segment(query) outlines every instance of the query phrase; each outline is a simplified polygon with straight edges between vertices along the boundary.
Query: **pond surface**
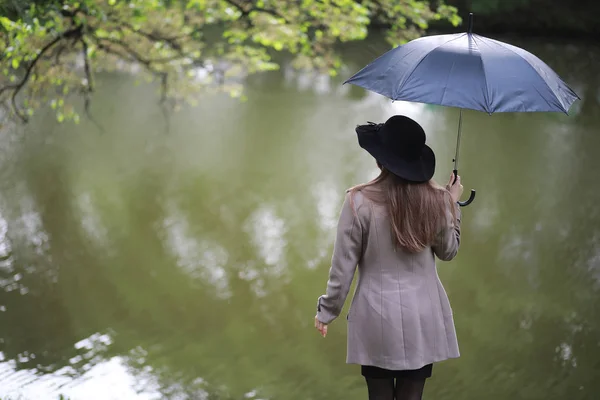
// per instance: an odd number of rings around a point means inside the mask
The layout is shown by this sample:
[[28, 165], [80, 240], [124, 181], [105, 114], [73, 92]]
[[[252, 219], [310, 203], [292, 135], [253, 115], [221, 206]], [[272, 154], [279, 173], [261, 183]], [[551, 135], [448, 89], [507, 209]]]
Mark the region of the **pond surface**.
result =
[[[384, 120], [398, 112], [415, 118], [424, 126], [438, 159], [437, 180], [445, 182], [451, 171], [458, 115], [457, 110], [389, 100], [340, 83], [386, 48], [382, 44], [362, 43], [343, 48], [348, 67], [338, 78], [298, 73], [288, 68], [249, 79], [246, 103], [221, 95], [201, 97], [199, 106], [185, 109], [165, 120], [153, 87], [133, 85], [129, 76], [102, 75], [92, 111], [103, 132], [85, 118], [80, 125], [56, 124], [51, 113], [41, 113], [26, 127], [3, 126], [0, 146], [0, 397], [38, 400], [55, 399], [61, 394], [77, 400], [140, 399], [270, 399], [274, 400], [367, 399], [366, 388], [357, 366], [345, 365], [345, 318], [334, 321], [325, 340], [313, 328], [316, 299], [325, 289], [337, 217], [345, 189], [376, 175], [374, 160], [357, 146], [354, 128], [359, 123]], [[454, 261], [437, 265], [453, 306], [462, 357], [436, 365], [424, 399], [458, 400], [553, 399], [600, 399], [600, 134], [600, 50], [582, 45], [512, 42], [538, 54], [570, 84], [583, 99], [573, 106], [571, 115], [465, 113], [460, 170], [466, 190], [477, 188], [478, 199], [464, 210], [462, 248]]]

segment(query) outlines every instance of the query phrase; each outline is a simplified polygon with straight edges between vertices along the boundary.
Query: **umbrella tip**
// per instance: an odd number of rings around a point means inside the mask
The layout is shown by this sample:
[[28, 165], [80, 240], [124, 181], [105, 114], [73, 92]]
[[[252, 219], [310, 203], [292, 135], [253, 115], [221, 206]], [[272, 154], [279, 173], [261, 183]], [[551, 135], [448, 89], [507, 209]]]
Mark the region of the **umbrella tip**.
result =
[[469, 13], [468, 24], [468, 33], [472, 33], [473, 25], [473, 12]]

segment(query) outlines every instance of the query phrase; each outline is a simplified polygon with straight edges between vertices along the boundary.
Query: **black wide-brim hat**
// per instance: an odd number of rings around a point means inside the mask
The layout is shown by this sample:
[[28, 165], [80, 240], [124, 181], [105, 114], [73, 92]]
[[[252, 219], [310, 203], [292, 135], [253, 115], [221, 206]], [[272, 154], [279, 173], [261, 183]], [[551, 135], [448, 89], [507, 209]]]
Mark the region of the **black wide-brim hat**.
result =
[[383, 124], [376, 124], [360, 125], [356, 129], [360, 146], [367, 151], [386, 169], [395, 175], [407, 181], [418, 183], [428, 182], [434, 175], [436, 162], [433, 150], [425, 144], [426, 138], [424, 130], [417, 122], [406, 116], [397, 115], [391, 117]]

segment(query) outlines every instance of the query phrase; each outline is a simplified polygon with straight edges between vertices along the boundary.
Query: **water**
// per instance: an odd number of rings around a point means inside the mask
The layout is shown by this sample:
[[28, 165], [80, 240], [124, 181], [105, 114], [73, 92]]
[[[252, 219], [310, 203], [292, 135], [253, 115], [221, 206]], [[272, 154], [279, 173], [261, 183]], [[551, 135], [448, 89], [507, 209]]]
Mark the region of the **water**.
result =
[[[438, 158], [437, 180], [445, 182], [451, 171], [458, 110], [390, 101], [340, 83], [384, 48], [378, 43], [361, 43], [344, 48], [348, 69], [336, 79], [284, 70], [250, 79], [245, 104], [224, 96], [203, 97], [195, 109], [186, 108], [166, 121], [152, 87], [134, 85], [126, 76], [104, 75], [92, 109], [104, 132], [85, 119], [80, 126], [55, 124], [51, 115], [42, 113], [26, 128], [4, 126], [0, 142], [0, 397], [43, 400], [63, 395], [82, 400], [106, 399], [366, 399], [366, 389], [357, 367], [345, 365], [345, 318], [334, 321], [325, 340], [312, 328], [317, 296], [324, 292], [336, 220], [345, 188], [375, 176], [375, 162], [357, 146], [353, 127], [368, 120], [381, 121], [395, 113], [404, 113], [422, 122]], [[465, 189], [477, 188], [479, 197], [464, 212], [462, 249], [454, 262], [439, 264], [440, 274], [453, 305], [462, 358], [438, 364], [424, 394], [426, 399], [598, 399], [600, 394], [600, 223], [598, 182], [600, 135], [599, 49], [583, 46], [513, 42], [539, 54], [584, 97], [569, 116], [544, 114], [487, 115], [466, 111], [460, 165]]]

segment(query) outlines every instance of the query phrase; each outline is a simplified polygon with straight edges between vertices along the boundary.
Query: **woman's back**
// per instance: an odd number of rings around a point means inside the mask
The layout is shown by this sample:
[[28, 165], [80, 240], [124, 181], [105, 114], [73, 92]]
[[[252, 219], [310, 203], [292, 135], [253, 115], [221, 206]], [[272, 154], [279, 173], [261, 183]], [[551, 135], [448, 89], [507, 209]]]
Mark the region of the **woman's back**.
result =
[[[358, 268], [361, 278], [368, 278], [374, 280], [372, 286], [382, 285], [382, 291], [388, 291], [384, 288], [398, 284], [402, 286], [413, 286], [421, 285], [424, 279], [436, 274], [435, 261], [435, 255], [444, 260], [450, 260], [456, 255], [459, 245], [459, 228], [453, 226], [456, 236], [452, 237], [429, 244], [419, 251], [409, 251], [399, 246], [394, 236], [395, 234], [386, 205], [374, 201], [361, 190], [350, 194], [355, 211], [362, 227], [362, 236], [363, 246]], [[452, 232], [444, 227], [440, 227], [437, 237], [452, 236]]]
[[348, 315], [348, 351], [347, 362], [389, 369], [417, 369], [427, 364], [449, 358], [459, 357], [458, 346], [452, 321], [452, 310], [446, 293], [438, 277], [434, 255], [438, 254], [447, 259], [452, 259], [458, 248], [460, 231], [458, 219], [441, 228], [436, 241], [418, 252], [406, 251], [397, 245], [386, 205], [379, 203], [360, 190], [348, 190], [341, 213], [327, 294], [320, 297], [318, 306], [320, 319], [327, 324], [339, 315], [348, 292], [356, 266], [359, 272], [357, 284]]
[[451, 220], [456, 217], [458, 210], [457, 205], [453, 203], [448, 191], [431, 180], [417, 183], [408, 181], [393, 174], [385, 168], [381, 168], [381, 174], [371, 182], [350, 189], [351, 196], [351, 204], [354, 205], [354, 195], [360, 192], [367, 199], [377, 206], [377, 215], [389, 222], [392, 242], [399, 248], [412, 253], [418, 253], [435, 244], [441, 229]]

